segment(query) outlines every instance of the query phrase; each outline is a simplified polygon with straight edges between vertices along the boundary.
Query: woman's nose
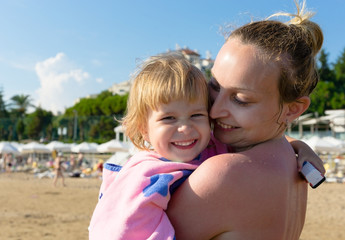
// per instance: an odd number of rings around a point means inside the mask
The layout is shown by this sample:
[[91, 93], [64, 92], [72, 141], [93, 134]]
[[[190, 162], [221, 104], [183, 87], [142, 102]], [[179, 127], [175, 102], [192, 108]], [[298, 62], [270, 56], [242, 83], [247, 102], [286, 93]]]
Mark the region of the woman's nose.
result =
[[226, 103], [225, 99], [221, 98], [219, 94], [214, 100], [210, 110], [210, 112], [209, 114], [212, 119], [214, 119], [226, 117], [229, 115], [229, 109], [227, 109], [226, 104]]

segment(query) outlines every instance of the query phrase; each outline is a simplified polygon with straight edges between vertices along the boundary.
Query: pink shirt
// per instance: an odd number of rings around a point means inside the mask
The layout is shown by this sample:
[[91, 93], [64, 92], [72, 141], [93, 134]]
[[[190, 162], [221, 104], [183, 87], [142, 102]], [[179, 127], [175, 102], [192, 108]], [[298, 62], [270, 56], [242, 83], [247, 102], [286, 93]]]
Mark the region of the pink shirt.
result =
[[226, 153], [227, 149], [225, 145], [219, 142], [212, 136], [211, 140], [207, 148], [200, 154], [198, 158], [187, 163], [173, 162], [166, 159], [152, 151], [143, 151], [136, 154], [122, 167], [114, 164], [105, 164], [103, 172], [103, 181], [100, 190], [100, 196], [92, 217], [89, 228], [89, 240], [101, 239], [103, 240], [110, 239], [124, 239], [128, 240], [149, 239], [175, 239], [174, 230], [165, 212], [167, 208], [171, 195], [177, 187], [181, 185], [186, 178], [206, 159], [217, 154]]

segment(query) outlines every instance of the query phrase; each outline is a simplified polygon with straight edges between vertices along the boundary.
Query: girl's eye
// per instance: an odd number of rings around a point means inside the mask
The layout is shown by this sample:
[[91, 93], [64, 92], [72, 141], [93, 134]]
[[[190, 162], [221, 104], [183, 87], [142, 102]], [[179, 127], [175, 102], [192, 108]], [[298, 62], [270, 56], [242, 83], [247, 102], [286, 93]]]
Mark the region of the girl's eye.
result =
[[193, 118], [198, 117], [204, 117], [205, 115], [206, 114], [198, 113], [196, 114], [194, 114], [190, 117], [195, 117]]
[[161, 119], [162, 121], [167, 120], [172, 120], [176, 119], [172, 116], [169, 116], [165, 117]]
[[215, 91], [219, 92], [220, 91], [220, 87], [217, 81], [213, 78], [211, 78], [208, 84], [210, 88], [214, 90]]

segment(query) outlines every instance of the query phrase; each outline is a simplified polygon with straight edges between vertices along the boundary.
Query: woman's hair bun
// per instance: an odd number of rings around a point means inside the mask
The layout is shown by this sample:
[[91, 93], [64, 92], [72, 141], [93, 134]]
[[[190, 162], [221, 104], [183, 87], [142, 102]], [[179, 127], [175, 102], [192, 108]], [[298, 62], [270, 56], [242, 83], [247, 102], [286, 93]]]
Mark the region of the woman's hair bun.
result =
[[294, 25], [294, 26], [302, 28], [302, 32], [306, 35], [306, 39], [312, 51], [313, 56], [317, 56], [316, 55], [321, 49], [323, 42], [323, 34], [321, 29], [319, 25], [314, 22], [310, 21], [310, 19], [316, 14], [313, 12], [307, 11], [306, 8], [306, 1], [304, 0], [303, 1], [301, 5], [297, 0], [294, 0], [297, 9], [297, 13], [295, 14], [281, 12], [271, 15], [268, 19], [272, 18], [273, 17], [285, 16], [293, 18], [286, 22], [287, 25]]

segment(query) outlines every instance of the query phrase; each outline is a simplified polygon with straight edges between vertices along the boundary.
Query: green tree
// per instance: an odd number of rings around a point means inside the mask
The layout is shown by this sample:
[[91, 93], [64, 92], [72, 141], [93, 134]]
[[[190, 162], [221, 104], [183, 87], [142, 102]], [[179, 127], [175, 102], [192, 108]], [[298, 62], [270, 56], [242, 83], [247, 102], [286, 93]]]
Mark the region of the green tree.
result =
[[110, 108], [111, 110], [111, 105], [112, 103], [108, 100], [112, 98], [112, 93], [106, 90], [106, 91], [101, 92], [97, 97], [95, 101], [95, 107], [96, 105], [94, 112], [97, 110], [97, 114], [95, 113], [95, 115], [110, 115], [112, 114]]
[[311, 113], [318, 112], [319, 116], [324, 115], [324, 111], [327, 109], [331, 109], [330, 101], [329, 100], [332, 95], [334, 91], [334, 83], [332, 82], [320, 81], [310, 96], [311, 102], [311, 103], [306, 113]]
[[205, 69], [205, 77], [208, 82], [212, 77], [212, 74], [211, 69], [207, 68], [209, 69]]
[[94, 107], [93, 106], [95, 103], [95, 99], [87, 98], [82, 98], [74, 107], [74, 109], [77, 110], [78, 114], [78, 116], [91, 116], [93, 115], [93, 111]]
[[101, 129], [100, 134], [100, 138], [106, 140], [112, 139], [114, 136], [114, 129], [119, 123], [112, 117], [105, 116], [101, 116], [99, 124], [99, 128]]
[[21, 94], [22, 95], [16, 95], [11, 98], [12, 103], [11, 101], [10, 105], [12, 109], [12, 112], [15, 116], [20, 117], [26, 116], [25, 115], [29, 107], [34, 107], [34, 105], [30, 102], [32, 101], [29, 95], [25, 95]]
[[335, 77], [334, 84], [337, 91], [336, 92], [338, 93], [334, 94], [334, 102], [338, 101], [337, 102], [335, 105], [336, 108], [345, 108], [345, 101], [344, 97], [345, 87], [345, 47], [343, 51], [341, 54], [334, 65], [334, 69]]
[[327, 108], [330, 109], [341, 109], [345, 108], [345, 96], [344, 92], [335, 92], [333, 95], [333, 96], [330, 102], [331, 108]]
[[4, 100], [3, 99], [3, 92], [1, 88], [0, 91], [0, 118], [7, 118], [9, 116], [7, 111], [6, 109], [6, 105]]
[[26, 121], [26, 132], [29, 138], [36, 139], [50, 135], [50, 132], [48, 135], [47, 131], [48, 127], [52, 124], [52, 120], [53, 116], [52, 112], [43, 110], [41, 107], [37, 107], [35, 111], [27, 116]]
[[24, 136], [25, 130], [25, 126], [24, 122], [22, 118], [19, 118], [16, 124], [16, 131], [18, 139], [18, 140], [22, 140], [23, 139], [25, 135]]
[[114, 100], [113, 96], [110, 96], [108, 97], [103, 100], [101, 105], [100, 108], [103, 114], [107, 116], [111, 116], [113, 113], [114, 115], [113, 110], [113, 105], [117, 104], [115, 102], [115, 98]]
[[10, 118], [0, 118], [0, 140], [8, 140], [9, 138], [10, 133], [9, 128], [10, 125], [11, 127], [12, 122]]
[[322, 49], [319, 56], [318, 63], [318, 69], [320, 80], [315, 90], [310, 96], [311, 100], [311, 104], [307, 112], [312, 113], [317, 112], [321, 116], [325, 114], [325, 110], [332, 109], [339, 109], [345, 107], [344, 85], [345, 81], [345, 54], [344, 52], [340, 58], [339, 56], [337, 63], [333, 65], [332, 69], [328, 61], [328, 54]]
[[[114, 137], [114, 128], [119, 124], [114, 119], [115, 115], [117, 119], [121, 119], [121, 117], [124, 113], [126, 109], [128, 94], [124, 95], [112, 95], [112, 93], [108, 91], [103, 91], [95, 98], [86, 98], [82, 99], [76, 104], [72, 107], [68, 108], [63, 116], [64, 118], [69, 119], [68, 126], [68, 137], [71, 139], [70, 135], [74, 129], [74, 125], [75, 111], [77, 115], [77, 128], [78, 141], [90, 140], [99, 141], [106, 140], [110, 139]], [[54, 125], [56, 128], [56, 123]]]
[[328, 60], [328, 57], [329, 55], [323, 48], [320, 52], [319, 59], [318, 57], [319, 63], [318, 71], [319, 73], [320, 81], [333, 82], [335, 81], [335, 76], [334, 72], [330, 67]]
[[100, 108], [103, 114], [104, 115], [108, 116], [112, 116], [115, 114], [124, 114], [124, 113], [126, 109], [128, 94], [124, 95], [115, 95], [109, 96], [103, 100], [101, 105]]

